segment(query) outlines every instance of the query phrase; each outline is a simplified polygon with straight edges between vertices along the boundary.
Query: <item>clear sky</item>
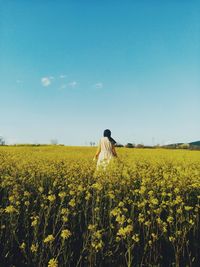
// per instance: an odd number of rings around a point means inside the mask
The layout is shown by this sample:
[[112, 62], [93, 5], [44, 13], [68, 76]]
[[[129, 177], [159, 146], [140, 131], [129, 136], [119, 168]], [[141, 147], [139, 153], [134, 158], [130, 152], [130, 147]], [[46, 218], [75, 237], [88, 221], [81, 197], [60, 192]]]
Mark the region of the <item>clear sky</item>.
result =
[[42, 0], [29, 1], [25, 0], [0, 0], [0, 135], [4, 136], [8, 143], [32, 142], [47, 143], [56, 138], [59, 142], [68, 145], [85, 145], [92, 141], [97, 142], [106, 128], [111, 129], [114, 139], [124, 144], [128, 142], [150, 144], [178, 142], [188, 142], [200, 139], [200, 1], [190, 0], [170, 0], [166, 1], [156, 0], [83, 0]]

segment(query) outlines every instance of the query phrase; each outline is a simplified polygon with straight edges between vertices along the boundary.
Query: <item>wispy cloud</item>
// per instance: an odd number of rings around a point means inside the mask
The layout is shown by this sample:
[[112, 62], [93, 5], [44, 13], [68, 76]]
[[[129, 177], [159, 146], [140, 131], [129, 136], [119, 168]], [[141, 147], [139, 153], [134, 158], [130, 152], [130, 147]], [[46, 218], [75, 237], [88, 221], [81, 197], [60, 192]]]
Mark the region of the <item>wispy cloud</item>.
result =
[[59, 77], [61, 79], [63, 79], [67, 77], [67, 75], [65, 74], [60, 74]]
[[103, 83], [101, 82], [99, 82], [94, 85], [95, 87], [95, 88], [99, 89], [103, 88]]
[[52, 75], [51, 77], [43, 77], [41, 78], [41, 82], [42, 86], [47, 87], [51, 85], [51, 83], [52, 77], [51, 79]]
[[51, 85], [53, 83], [58, 83], [60, 79], [61, 83], [61, 84], [59, 88], [60, 90], [64, 89], [68, 87], [75, 88], [78, 84], [78, 82], [74, 80], [70, 81], [67, 82], [65, 79], [67, 76], [66, 74], [61, 74], [57, 77], [51, 76], [45, 76], [41, 78], [41, 83], [43, 87], [47, 87]]
[[73, 81], [69, 83], [68, 82], [68, 86], [72, 87], [73, 88], [77, 86], [79, 84], [75, 81]]

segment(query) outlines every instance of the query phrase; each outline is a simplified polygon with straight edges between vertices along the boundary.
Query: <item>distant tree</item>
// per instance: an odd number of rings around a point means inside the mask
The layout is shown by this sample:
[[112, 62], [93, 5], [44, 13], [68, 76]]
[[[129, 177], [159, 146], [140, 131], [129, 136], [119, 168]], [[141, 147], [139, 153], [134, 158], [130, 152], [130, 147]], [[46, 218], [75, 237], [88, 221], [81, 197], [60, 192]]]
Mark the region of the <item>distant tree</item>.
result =
[[115, 147], [124, 147], [122, 144], [118, 143], [117, 144], [116, 142]]
[[184, 144], [180, 144], [179, 147], [181, 149], [189, 149], [190, 147], [191, 146], [187, 143], [182, 143]]
[[144, 148], [144, 144], [137, 144], [137, 146], [135, 147], [140, 148]]
[[92, 142], [91, 140], [90, 145], [91, 146], [95, 146], [95, 142]]
[[127, 148], [134, 148], [135, 146], [135, 145], [131, 143], [128, 143], [124, 146]]
[[4, 138], [0, 136], [0, 144], [1, 146], [5, 145], [5, 141]]

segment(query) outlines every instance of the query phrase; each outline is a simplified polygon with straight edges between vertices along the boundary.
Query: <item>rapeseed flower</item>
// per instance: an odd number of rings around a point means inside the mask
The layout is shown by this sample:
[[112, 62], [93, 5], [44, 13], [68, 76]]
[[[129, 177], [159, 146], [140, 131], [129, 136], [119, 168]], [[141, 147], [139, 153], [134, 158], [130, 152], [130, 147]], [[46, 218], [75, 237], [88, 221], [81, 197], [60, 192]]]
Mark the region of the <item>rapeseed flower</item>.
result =
[[58, 267], [58, 260], [53, 258], [51, 259], [50, 259], [48, 263], [48, 267]]
[[44, 243], [46, 243], [53, 242], [55, 238], [54, 237], [52, 234], [50, 235], [49, 235], [44, 239]]
[[64, 240], [69, 238], [71, 236], [71, 232], [67, 229], [64, 229], [63, 231], [62, 229], [61, 236]]

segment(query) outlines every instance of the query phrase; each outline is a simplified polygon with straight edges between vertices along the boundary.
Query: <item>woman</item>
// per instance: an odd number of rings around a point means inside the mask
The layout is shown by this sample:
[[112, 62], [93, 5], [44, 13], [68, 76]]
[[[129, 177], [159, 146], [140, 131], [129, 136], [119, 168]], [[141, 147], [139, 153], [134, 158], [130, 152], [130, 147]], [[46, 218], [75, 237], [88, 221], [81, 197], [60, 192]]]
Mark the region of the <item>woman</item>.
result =
[[117, 157], [117, 154], [114, 146], [116, 142], [111, 136], [111, 131], [108, 129], [106, 129], [103, 134], [104, 137], [101, 138], [99, 144], [96, 154], [94, 158], [95, 159], [97, 159], [97, 166], [98, 168], [101, 164], [102, 165], [106, 166], [110, 161], [113, 157]]

